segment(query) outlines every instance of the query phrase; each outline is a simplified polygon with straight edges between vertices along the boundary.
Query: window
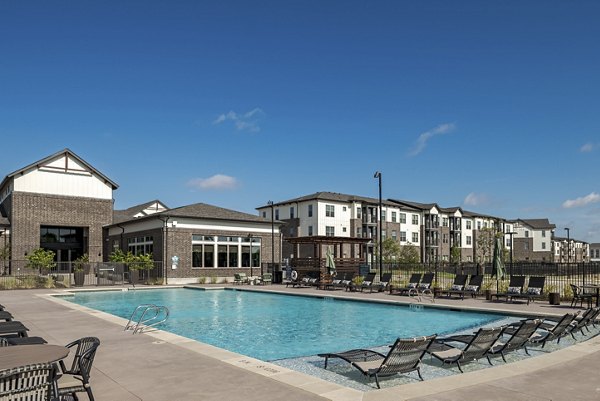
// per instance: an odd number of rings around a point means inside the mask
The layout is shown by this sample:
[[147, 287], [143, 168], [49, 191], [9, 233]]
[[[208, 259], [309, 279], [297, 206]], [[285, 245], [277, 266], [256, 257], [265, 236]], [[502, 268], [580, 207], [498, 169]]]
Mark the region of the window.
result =
[[418, 225], [419, 223], [419, 216], [415, 214], [413, 214], [412, 217], [412, 224], [414, 225]]
[[511, 247], [511, 243], [510, 239], [506, 239], [506, 247], [510, 247], [509, 248]]
[[395, 241], [397, 241], [397, 232], [396, 230], [392, 230], [392, 239]]
[[311, 225], [312, 226], [308, 226], [308, 236], [313, 236], [313, 226]]
[[448, 234], [443, 234], [442, 237], [442, 242], [447, 244], [448, 242]]
[[331, 237], [335, 236], [335, 227], [333, 226], [326, 226], [326, 236], [331, 236]]
[[529, 249], [529, 244], [530, 243], [526, 242], [524, 244], [524, 250], [528, 251]]
[[391, 215], [391, 219], [393, 223], [394, 221], [394, 224], [397, 220], [397, 214], [396, 212], [392, 212]]
[[361, 237], [361, 228], [359, 227], [357, 227], [356, 231], [356, 235], [357, 237]]
[[308, 206], [308, 217], [312, 217], [313, 215], [313, 205], [311, 204], [309, 205]]
[[471, 230], [472, 228], [472, 222], [469, 220], [467, 220], [466, 223], [466, 229]]
[[276, 209], [275, 212], [275, 217], [273, 217], [277, 220], [279, 220], [279, 209]]
[[448, 227], [449, 220], [448, 217], [443, 217], [442, 220], [442, 226], [444, 227]]
[[466, 236], [466, 244], [468, 245], [472, 245], [472, 237], [470, 236]]
[[386, 230], [382, 230], [382, 240], [385, 240], [387, 236], [387, 232]]
[[400, 223], [401, 223], [405, 224], [406, 222], [406, 214], [404, 213], [400, 213]]
[[544, 230], [541, 231], [541, 236], [544, 237], [546, 237], [546, 231]]
[[263, 211], [262, 213], [262, 217], [265, 218], [266, 218], [266, 211]]
[[362, 211], [360, 207], [357, 207], [357, 218], [359, 218], [359, 220], [362, 216]]
[[335, 206], [333, 205], [326, 205], [326, 217], [334, 217], [335, 215]]
[[261, 239], [257, 237], [217, 236], [211, 236], [192, 234], [192, 268], [209, 268], [220, 267], [225, 268], [250, 267], [250, 245], [252, 245], [253, 262], [253, 266], [260, 266], [260, 249]]
[[418, 243], [419, 241], [419, 234], [415, 232], [413, 232], [412, 235], [412, 242], [414, 243]]
[[541, 248], [545, 250], [546, 248], [546, 243], [544, 242], [541, 243]]
[[488, 221], [484, 222], [484, 228], [488, 228], [488, 222], [486, 222]]
[[343, 212], [346, 212], [347, 210], [346, 206], [343, 206]]
[[407, 238], [406, 233], [405, 231], [400, 231], [400, 241], [402, 242], [406, 242]]
[[347, 232], [347, 228], [345, 227], [343, 227], [342, 230], [343, 232]]
[[290, 219], [294, 219], [294, 207], [290, 207]]
[[472, 261], [472, 256], [468, 255], [467, 257], [467, 261], [470, 262]]
[[386, 210], [382, 210], [381, 213], [381, 219], [384, 223], [386, 220], [386, 214], [387, 216]]
[[525, 237], [528, 238], [529, 236], [529, 232], [527, 229], [525, 232]]
[[129, 238], [127, 241], [128, 243], [128, 251], [135, 255], [141, 255], [153, 253], [153, 236], [142, 236], [140, 237]]
[[477, 230], [481, 230], [481, 221], [477, 221]]

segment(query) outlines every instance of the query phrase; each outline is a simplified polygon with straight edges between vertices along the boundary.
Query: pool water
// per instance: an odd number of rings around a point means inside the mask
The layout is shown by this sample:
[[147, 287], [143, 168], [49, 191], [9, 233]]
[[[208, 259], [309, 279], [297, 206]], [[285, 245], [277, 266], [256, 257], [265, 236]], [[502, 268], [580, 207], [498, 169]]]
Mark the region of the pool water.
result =
[[507, 318], [503, 315], [471, 312], [459, 312], [430, 308], [414, 310], [406, 306], [323, 298], [296, 296], [244, 291], [220, 290], [205, 291], [190, 289], [160, 289], [156, 290], [131, 291], [82, 292], [65, 299], [78, 304], [128, 319], [138, 304], [152, 304], [168, 306], [170, 313], [169, 320], [157, 328], [265, 361], [299, 357], [356, 348], [370, 348], [393, 343], [397, 337], [409, 337], [435, 334], [442, 335], [480, 326]]

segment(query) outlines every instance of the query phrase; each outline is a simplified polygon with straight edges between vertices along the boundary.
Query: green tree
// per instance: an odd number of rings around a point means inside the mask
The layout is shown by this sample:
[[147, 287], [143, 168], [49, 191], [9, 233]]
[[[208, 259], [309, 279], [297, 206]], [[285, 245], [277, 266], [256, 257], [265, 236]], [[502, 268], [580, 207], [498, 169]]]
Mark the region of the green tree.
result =
[[26, 256], [27, 261], [26, 268], [37, 269], [41, 274], [42, 272], [47, 274], [50, 270], [56, 266], [55, 257], [55, 252], [48, 250], [38, 248]]
[[7, 263], [10, 256], [10, 243], [8, 243], [0, 247], [0, 259], [2, 262], [2, 269], [3, 267], [2, 273], [6, 268], [8, 263]]
[[495, 240], [496, 232], [493, 228], [486, 227], [479, 230], [476, 239], [476, 249], [479, 262], [491, 262], [491, 258], [493, 254], [493, 249]]
[[[401, 248], [398, 242], [393, 239], [390, 237], [383, 240], [381, 246], [382, 244], [383, 263], [393, 263], [398, 261], [400, 254]], [[375, 254], [378, 261], [379, 258], [379, 245], [377, 242], [375, 245]]]
[[461, 260], [461, 252], [462, 254], [461, 248], [457, 246], [453, 246], [450, 251], [450, 262], [453, 264], [460, 264]]
[[407, 245], [402, 246], [400, 251], [399, 258], [400, 263], [420, 263], [420, 257], [419, 248], [408, 243]]

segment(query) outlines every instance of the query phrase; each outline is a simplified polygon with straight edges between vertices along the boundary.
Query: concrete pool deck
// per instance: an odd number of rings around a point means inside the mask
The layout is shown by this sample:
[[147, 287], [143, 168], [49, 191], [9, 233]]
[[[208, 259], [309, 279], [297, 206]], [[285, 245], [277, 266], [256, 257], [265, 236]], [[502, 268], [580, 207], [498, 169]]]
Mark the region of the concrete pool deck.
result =
[[[401, 400], [422, 401], [445, 400], [564, 400], [600, 400], [600, 388], [595, 375], [600, 369], [600, 336], [555, 352], [487, 369], [366, 392], [351, 389], [310, 376], [161, 331], [133, 335], [122, 330], [127, 321], [101, 312], [95, 311], [58, 299], [54, 299], [47, 294], [65, 294], [65, 290], [13, 290], [0, 292], [0, 303], [30, 329], [30, 335], [42, 336], [52, 344], [65, 344], [77, 338], [91, 335], [99, 337], [102, 342], [96, 357], [92, 374], [92, 388], [97, 401], [108, 401], [247, 400], [296, 400], [373, 401]], [[546, 302], [508, 304], [504, 302], [491, 302], [480, 299], [450, 300], [436, 299], [435, 307], [494, 310], [511, 314], [526, 313], [536, 315], [559, 315], [579, 309], [567, 305], [551, 306]], [[409, 304], [411, 298], [379, 293], [349, 293], [341, 291], [325, 291], [308, 288], [286, 288], [282, 284], [262, 287], [242, 286], [243, 290], [260, 290], [299, 294], [381, 300]], [[433, 305], [424, 300], [423, 305]]]

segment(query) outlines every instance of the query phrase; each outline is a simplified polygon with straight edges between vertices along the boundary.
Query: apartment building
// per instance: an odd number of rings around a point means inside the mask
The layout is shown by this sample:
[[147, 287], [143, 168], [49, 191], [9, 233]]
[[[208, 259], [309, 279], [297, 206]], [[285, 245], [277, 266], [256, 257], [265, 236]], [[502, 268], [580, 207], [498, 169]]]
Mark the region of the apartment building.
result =
[[589, 246], [589, 260], [592, 262], [600, 262], [600, 243], [590, 243]]
[[591, 245], [586, 242], [570, 238], [556, 236], [552, 236], [552, 246], [553, 262], [560, 263], [570, 263], [587, 262], [591, 261], [592, 250]]
[[[324, 246], [336, 245], [334, 251], [337, 258], [348, 258], [359, 259], [365, 263], [373, 263], [375, 259], [374, 244], [378, 241], [379, 199], [329, 192], [318, 192], [312, 194], [263, 206], [257, 208], [259, 215], [265, 218], [273, 217], [286, 223], [282, 228], [284, 239], [283, 254], [284, 258], [297, 258], [316, 257], [324, 252], [313, 244], [318, 240]], [[402, 246], [409, 245], [421, 247], [422, 240], [421, 231], [422, 215], [419, 209], [386, 200], [382, 200], [382, 238], [394, 238]], [[298, 246], [296, 241], [289, 242], [290, 238], [314, 237], [313, 241], [306, 240], [303, 246]], [[363, 239], [364, 241], [353, 241], [353, 239]]]
[[556, 226], [547, 219], [517, 219], [514, 223], [513, 229], [515, 233], [513, 240], [513, 251], [515, 260], [520, 261], [534, 261], [541, 262], [545, 261], [549, 262], [553, 261], [552, 237]]

